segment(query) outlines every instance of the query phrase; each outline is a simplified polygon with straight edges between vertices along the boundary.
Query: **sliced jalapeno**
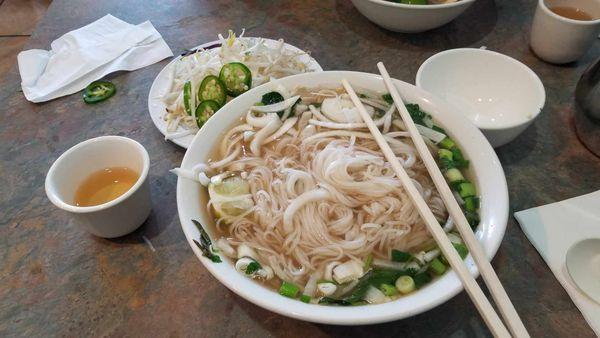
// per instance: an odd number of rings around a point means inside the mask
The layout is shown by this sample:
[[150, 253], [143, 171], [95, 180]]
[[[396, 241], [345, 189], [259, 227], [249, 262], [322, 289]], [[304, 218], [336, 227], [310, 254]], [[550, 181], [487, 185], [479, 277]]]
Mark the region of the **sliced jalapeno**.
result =
[[252, 82], [252, 75], [250, 70], [244, 64], [237, 62], [233, 62], [224, 65], [220, 71], [219, 78], [225, 86], [228, 94], [232, 96], [237, 96], [245, 92], [250, 89]]
[[206, 121], [217, 111], [222, 107], [214, 100], [205, 100], [200, 103], [196, 109], [195, 113], [198, 127], [201, 128]]
[[188, 81], [184, 84], [183, 91], [183, 98], [184, 108], [187, 114], [191, 116], [192, 115], [192, 111], [195, 107], [192, 107], [192, 101], [191, 103], [192, 95], [191, 83], [192, 82]]
[[218, 77], [212, 75], [208, 75], [203, 79], [199, 88], [198, 96], [200, 101], [211, 100], [217, 102], [220, 106], [224, 105], [226, 100], [227, 94], [227, 90], [225, 86]]
[[91, 104], [106, 100], [115, 94], [116, 88], [113, 83], [106, 81], [94, 81], [85, 88], [83, 95], [83, 99], [85, 103]]

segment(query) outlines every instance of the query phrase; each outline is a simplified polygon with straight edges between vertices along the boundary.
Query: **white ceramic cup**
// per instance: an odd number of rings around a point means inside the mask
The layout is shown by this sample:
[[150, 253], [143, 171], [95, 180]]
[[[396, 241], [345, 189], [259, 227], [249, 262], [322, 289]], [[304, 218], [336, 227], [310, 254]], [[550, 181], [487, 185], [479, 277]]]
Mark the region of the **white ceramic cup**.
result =
[[[61, 155], [53, 164], [47, 174], [45, 182], [46, 193], [51, 202], [58, 207], [70, 213], [75, 224], [100, 237], [111, 238], [122, 236], [133, 231], [143, 223], [151, 211], [151, 200], [148, 180], [149, 162], [149, 155], [141, 144], [129, 138], [118, 136], [103, 136], [84, 141], [74, 146]], [[80, 207], [75, 205], [74, 200], [75, 192], [82, 182], [91, 174], [108, 167], [127, 167], [139, 173], [139, 177], [135, 184], [126, 192], [117, 198], [106, 203], [94, 206]]]
[[[539, 0], [532, 24], [531, 33], [531, 47], [537, 56], [546, 61], [552, 63], [560, 64], [574, 61], [578, 59], [586, 53], [600, 33], [600, 0]], [[549, 10], [556, 6], [569, 7], [574, 7], [584, 11], [590, 15], [594, 20], [588, 21], [576, 20], [563, 17]]]

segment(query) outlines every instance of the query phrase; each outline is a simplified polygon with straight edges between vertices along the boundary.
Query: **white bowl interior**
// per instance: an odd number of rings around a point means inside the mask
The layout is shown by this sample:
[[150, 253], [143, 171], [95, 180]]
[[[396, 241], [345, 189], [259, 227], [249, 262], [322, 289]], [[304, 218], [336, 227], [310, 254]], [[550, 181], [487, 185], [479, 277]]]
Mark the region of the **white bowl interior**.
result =
[[[190, 219], [199, 220], [213, 236], [213, 221], [206, 209], [207, 193], [198, 183], [180, 177], [177, 185], [177, 204], [182, 228], [193, 251], [209, 271], [221, 282], [234, 292], [257, 305], [287, 316], [314, 322], [337, 324], [354, 325], [384, 322], [407, 317], [423, 312], [449, 299], [462, 289], [461, 283], [452, 271], [446, 274], [415, 293], [385, 304], [350, 307], [336, 307], [307, 304], [283, 297], [236, 272], [228, 261], [217, 265], [206, 259], [192, 241], [200, 235]], [[508, 192], [502, 168], [494, 151], [479, 130], [458, 113], [449, 109], [437, 98], [407, 83], [395, 81], [407, 103], [417, 103], [437, 120], [461, 146], [467, 158], [471, 160], [471, 178], [477, 186], [482, 196], [481, 222], [476, 234], [483, 246], [487, 256], [491, 259], [497, 250], [504, 234], [508, 215]], [[196, 136], [185, 154], [181, 167], [189, 170], [197, 163], [206, 161], [223, 133], [239, 119], [265, 93], [272, 90], [269, 83], [251, 90], [228, 103], [213, 116]], [[378, 75], [343, 71], [328, 71], [320, 73], [303, 74], [280, 79], [280, 83], [289, 88], [297, 86], [313, 87], [326, 85], [339, 87], [341, 78], [345, 78], [354, 86], [385, 92], [384, 84]], [[477, 269], [469, 255], [465, 262], [472, 273], [477, 275]]]
[[141, 175], [145, 165], [143, 149], [138, 143], [125, 137], [113, 136], [105, 136], [85, 141], [69, 149], [57, 159], [49, 171], [47, 179], [47, 189], [51, 196], [54, 200], [74, 206], [74, 196], [77, 189], [82, 182], [91, 174], [102, 169], [109, 167], [127, 167], [135, 171]]
[[535, 73], [518, 61], [502, 54], [491, 51], [479, 49], [464, 48], [446, 51], [435, 55], [427, 60], [419, 69], [416, 82], [418, 86], [438, 96], [457, 107], [477, 126], [484, 129], [499, 129], [508, 128], [527, 123], [539, 114], [544, 104], [545, 96], [543, 85]]

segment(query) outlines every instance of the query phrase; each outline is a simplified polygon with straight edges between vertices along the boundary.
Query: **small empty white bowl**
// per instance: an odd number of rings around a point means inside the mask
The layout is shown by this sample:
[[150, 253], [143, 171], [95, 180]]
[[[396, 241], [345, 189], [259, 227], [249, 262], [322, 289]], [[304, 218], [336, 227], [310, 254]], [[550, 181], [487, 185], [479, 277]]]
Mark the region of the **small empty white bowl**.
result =
[[383, 0], [352, 0], [352, 2], [359, 12], [376, 24], [386, 29], [398, 32], [409, 33], [418, 33], [436, 28], [448, 23], [453, 20], [462, 13], [476, 1], [474, 0], [461, 0], [451, 3], [422, 5], [406, 4]]
[[566, 266], [570, 276], [578, 287], [591, 298], [595, 301], [600, 304], [600, 239], [586, 239], [575, 244], [569, 248], [566, 257]]
[[454, 106], [471, 120], [485, 135], [493, 147], [499, 147], [515, 139], [540, 114], [545, 102], [545, 89], [539, 77], [529, 68], [515, 59], [499, 53], [482, 49], [462, 48], [449, 50], [436, 54], [425, 61], [418, 70], [416, 78], [416, 85], [438, 96]]

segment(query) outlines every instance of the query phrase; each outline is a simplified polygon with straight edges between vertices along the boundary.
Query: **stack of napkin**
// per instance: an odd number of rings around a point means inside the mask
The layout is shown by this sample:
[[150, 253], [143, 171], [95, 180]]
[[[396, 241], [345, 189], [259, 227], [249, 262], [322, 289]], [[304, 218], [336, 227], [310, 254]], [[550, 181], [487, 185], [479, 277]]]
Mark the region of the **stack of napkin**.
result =
[[112, 72], [123, 70], [130, 71], [150, 65], [173, 55], [171, 50], [158, 32], [149, 21], [136, 25], [129, 24], [109, 14], [88, 25], [65, 34], [51, 43], [51, 51], [35, 49], [21, 52], [18, 56], [18, 64], [22, 82], [22, 89], [27, 99], [32, 102], [40, 102], [75, 93], [83, 89], [92, 82]]
[[600, 238], [600, 191], [592, 193], [560, 202], [526, 210], [514, 214], [524, 232], [548, 265], [558, 280], [565, 289], [588, 323], [597, 335], [600, 336], [600, 305], [585, 294], [576, 286], [569, 274], [565, 264], [567, 251], [574, 244], [582, 240], [590, 238]]

